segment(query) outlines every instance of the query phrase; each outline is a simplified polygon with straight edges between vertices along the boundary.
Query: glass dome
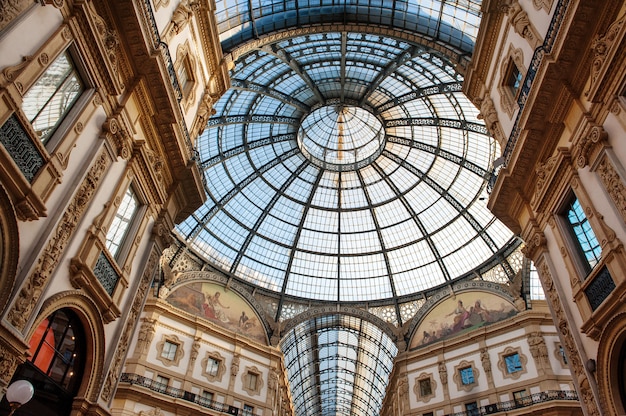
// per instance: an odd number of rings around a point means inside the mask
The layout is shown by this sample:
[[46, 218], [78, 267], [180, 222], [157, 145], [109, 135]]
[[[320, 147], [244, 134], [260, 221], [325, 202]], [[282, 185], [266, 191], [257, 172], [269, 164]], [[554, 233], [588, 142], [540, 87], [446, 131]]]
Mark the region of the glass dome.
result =
[[179, 234], [194, 250], [227, 273], [284, 296], [334, 302], [364, 302], [401, 299], [476, 273], [477, 268], [502, 256], [513, 235], [486, 208], [486, 184], [499, 149], [479, 118], [477, 110], [461, 91], [462, 76], [442, 54], [408, 41], [378, 35], [348, 32], [322, 32], [281, 39], [238, 56], [231, 73], [232, 87], [215, 105], [216, 112], [197, 142], [208, 190], [208, 202], [177, 228]]

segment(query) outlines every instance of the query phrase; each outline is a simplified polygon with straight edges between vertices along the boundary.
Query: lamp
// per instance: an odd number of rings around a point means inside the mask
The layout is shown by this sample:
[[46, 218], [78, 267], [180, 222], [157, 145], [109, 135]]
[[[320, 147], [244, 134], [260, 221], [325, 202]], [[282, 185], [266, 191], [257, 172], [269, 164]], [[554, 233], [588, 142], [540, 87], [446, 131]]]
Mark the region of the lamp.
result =
[[33, 397], [34, 391], [34, 387], [29, 381], [25, 380], [18, 380], [11, 384], [8, 388], [5, 395], [6, 398], [9, 403], [11, 411], [10, 410], [9, 416], [13, 415], [14, 411], [21, 406], [29, 401]]

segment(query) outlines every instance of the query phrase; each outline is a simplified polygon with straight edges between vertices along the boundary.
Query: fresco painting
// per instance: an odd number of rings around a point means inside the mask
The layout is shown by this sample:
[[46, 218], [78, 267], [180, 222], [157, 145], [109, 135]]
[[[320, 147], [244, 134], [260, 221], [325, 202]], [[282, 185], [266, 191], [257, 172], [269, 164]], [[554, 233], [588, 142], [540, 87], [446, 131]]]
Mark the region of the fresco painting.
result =
[[512, 316], [518, 312], [514, 305], [506, 299], [492, 293], [479, 291], [472, 291], [458, 294], [441, 302], [429, 311], [418, 326], [411, 341], [410, 348], [416, 348], [473, 330], [482, 326], [497, 322]]
[[234, 332], [244, 335], [258, 342], [267, 343], [266, 335], [260, 320], [255, 312], [247, 302], [232, 290], [227, 290], [223, 286], [212, 283], [201, 283], [197, 282], [179, 287], [166, 298], [167, 302], [176, 307], [194, 315], [198, 315]]

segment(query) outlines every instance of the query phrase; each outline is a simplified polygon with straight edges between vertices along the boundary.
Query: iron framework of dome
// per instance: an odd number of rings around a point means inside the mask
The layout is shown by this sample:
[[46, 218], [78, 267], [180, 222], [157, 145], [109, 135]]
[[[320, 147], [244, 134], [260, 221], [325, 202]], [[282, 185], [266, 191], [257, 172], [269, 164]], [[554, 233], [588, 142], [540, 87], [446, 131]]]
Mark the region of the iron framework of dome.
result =
[[[499, 150], [478, 116], [478, 111], [462, 92], [462, 68], [471, 55], [479, 25], [481, 1], [313, 2], [223, 0], [215, 3], [222, 48], [232, 61], [231, 88], [214, 106], [216, 111], [197, 143], [207, 187], [207, 202], [176, 229], [180, 239], [192, 250], [226, 274], [256, 287], [259, 293], [275, 298], [276, 322], [293, 317], [304, 304], [353, 304], [371, 311], [379, 307], [377, 324], [343, 314], [312, 318], [283, 334], [281, 342], [298, 415], [378, 415], [396, 346], [386, 347], [392, 338], [379, 332], [382, 321], [401, 327], [419, 304], [437, 288], [455, 280], [481, 278], [500, 267], [506, 280], [515, 274], [507, 260], [520, 242], [486, 209], [486, 186]], [[372, 351], [385, 352], [379, 357], [371, 356]]]
[[197, 142], [208, 187], [208, 201], [177, 229], [194, 249], [229, 273], [269, 290], [295, 297], [331, 302], [358, 302], [402, 298], [443, 284], [471, 272], [504, 250], [512, 233], [496, 220], [486, 208], [485, 188], [498, 148], [477, 116], [478, 112], [461, 91], [462, 78], [445, 58], [420, 46], [392, 38], [354, 32], [327, 32], [280, 40], [238, 58], [232, 71], [232, 87], [215, 106], [217, 112]]

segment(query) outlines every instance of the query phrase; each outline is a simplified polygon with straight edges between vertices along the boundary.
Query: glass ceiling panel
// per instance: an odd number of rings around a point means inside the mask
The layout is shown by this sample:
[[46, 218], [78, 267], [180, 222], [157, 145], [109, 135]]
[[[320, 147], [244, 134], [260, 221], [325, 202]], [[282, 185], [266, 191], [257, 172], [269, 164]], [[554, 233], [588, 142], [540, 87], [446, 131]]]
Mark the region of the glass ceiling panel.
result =
[[366, 23], [418, 33], [448, 44], [464, 52], [471, 52], [477, 35], [480, 18], [481, 0], [460, 0], [428, 1], [408, 0], [386, 1], [373, 3], [369, 0], [344, 1], [328, 0], [302, 0], [295, 2], [291, 0], [216, 0], [216, 14], [221, 45], [226, 50], [230, 50], [245, 42], [279, 30], [310, 25], [329, 23]]
[[[485, 205], [486, 182], [499, 149], [496, 142], [488, 136], [473, 104], [460, 92], [462, 77], [445, 57], [416, 44], [377, 35], [354, 33], [307, 34], [265, 45], [262, 51], [253, 48], [238, 58], [231, 73], [233, 88], [215, 104], [216, 112], [197, 141], [209, 195], [205, 205], [176, 228], [188, 245], [224, 271], [285, 296], [332, 302], [405, 302], [419, 293], [472, 274], [477, 268], [492, 261], [513, 240], [513, 234], [494, 218]], [[479, 2], [463, 2], [469, 13], [447, 8], [457, 2], [421, 2], [397, 1], [394, 19], [426, 25], [421, 29], [454, 39], [458, 48], [469, 39], [457, 31], [476, 24]], [[252, 8], [233, 0], [218, 3], [223, 42], [234, 41], [226, 32], [252, 24], [250, 10], [256, 10], [261, 19], [279, 18], [290, 5], [280, 2], [250, 3]], [[357, 2], [354, 13], [366, 13], [366, 2]], [[324, 6], [305, 3], [311, 12], [318, 13]], [[446, 29], [435, 25], [440, 16]], [[338, 10], [336, 5], [329, 5], [331, 14]], [[299, 9], [296, 19], [304, 16]]]

